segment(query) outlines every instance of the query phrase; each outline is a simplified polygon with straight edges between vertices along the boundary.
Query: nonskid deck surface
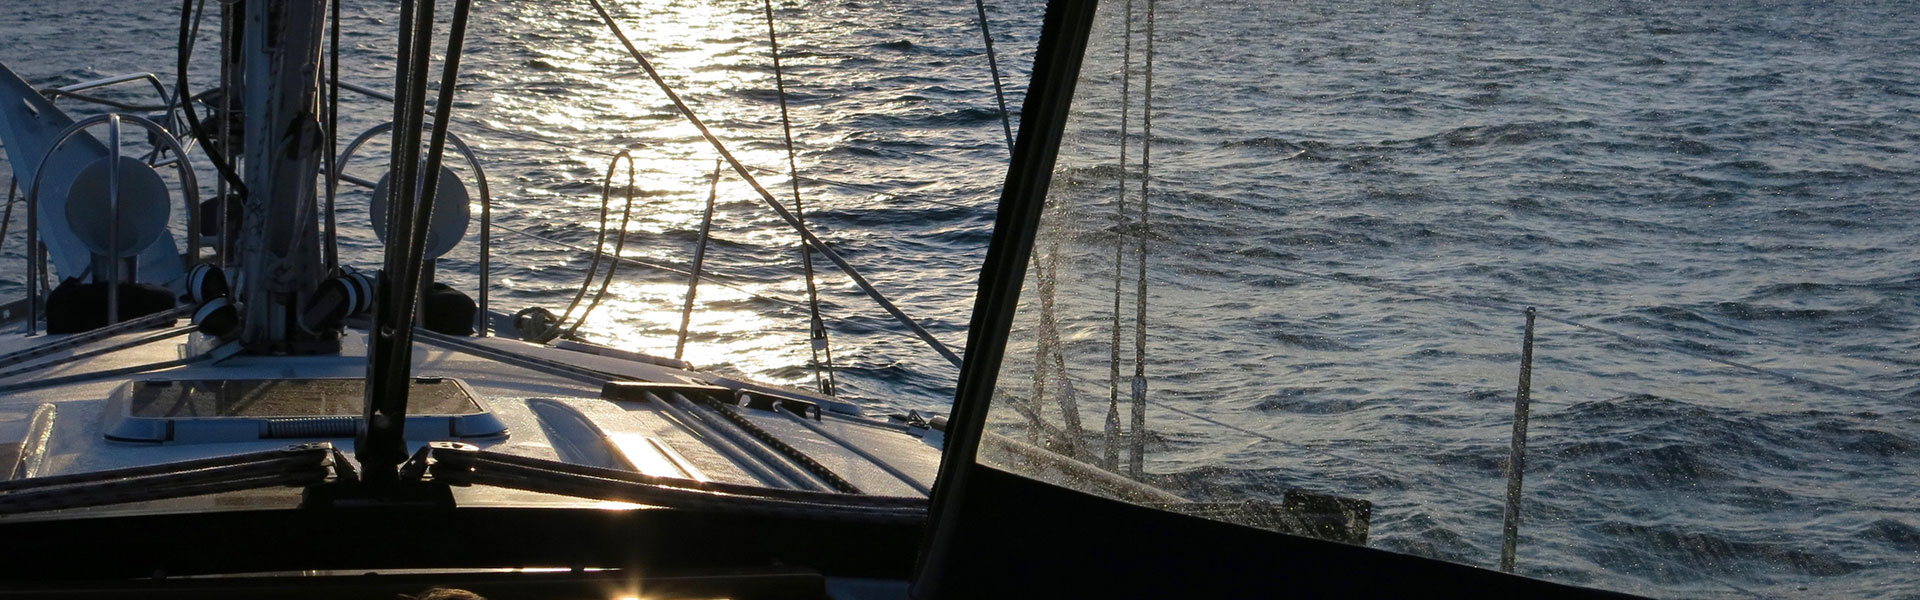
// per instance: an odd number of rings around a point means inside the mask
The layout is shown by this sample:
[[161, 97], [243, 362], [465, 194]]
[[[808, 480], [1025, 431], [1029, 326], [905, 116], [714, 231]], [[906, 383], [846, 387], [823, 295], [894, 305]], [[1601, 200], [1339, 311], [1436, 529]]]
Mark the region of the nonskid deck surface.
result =
[[[202, 348], [183, 335], [131, 345], [163, 328], [126, 333], [0, 367], [0, 372], [32, 369], [0, 380], [0, 447], [0, 480], [25, 474], [18, 466], [33, 462], [33, 476], [80, 473], [280, 448], [303, 442], [328, 441], [341, 448], [353, 448], [352, 436], [299, 439], [266, 436], [138, 443], [108, 439], [114, 414], [128, 409], [109, 400], [128, 381], [168, 380], [179, 381], [339, 379], [358, 381], [366, 376], [363, 334], [349, 329], [338, 356], [232, 356], [150, 371], [42, 387], [17, 385], [178, 360]], [[409, 431], [410, 451], [433, 441], [457, 441], [508, 454], [659, 475], [778, 487], [713, 435], [715, 429], [685, 422], [658, 402], [603, 399], [601, 387], [582, 380], [506, 363], [416, 340], [412, 371], [416, 377], [455, 379], [465, 385], [480, 406], [504, 424], [507, 434], [464, 439], [436, 431]], [[924, 496], [938, 467], [940, 450], [904, 427], [827, 410], [804, 423], [792, 413], [739, 406], [731, 411], [871, 495]], [[461, 338], [484, 349], [557, 362], [640, 381], [688, 384], [717, 384], [740, 389], [742, 384], [710, 374], [500, 338]], [[462, 504], [552, 504], [560, 498], [507, 490], [456, 491]], [[0, 352], [15, 352], [65, 336], [0, 335]], [[145, 415], [194, 420], [193, 407], [148, 408]], [[311, 402], [336, 404], [341, 401], [310, 390]], [[809, 399], [804, 392], [780, 390], [786, 396]], [[820, 399], [822, 406], [842, 407], [838, 400]], [[354, 414], [359, 411], [335, 407], [325, 412]], [[300, 391], [299, 385], [283, 385], [279, 389]], [[120, 344], [129, 347], [99, 354]], [[296, 503], [298, 494], [281, 494]], [[774, 390], [763, 385], [745, 389]]]

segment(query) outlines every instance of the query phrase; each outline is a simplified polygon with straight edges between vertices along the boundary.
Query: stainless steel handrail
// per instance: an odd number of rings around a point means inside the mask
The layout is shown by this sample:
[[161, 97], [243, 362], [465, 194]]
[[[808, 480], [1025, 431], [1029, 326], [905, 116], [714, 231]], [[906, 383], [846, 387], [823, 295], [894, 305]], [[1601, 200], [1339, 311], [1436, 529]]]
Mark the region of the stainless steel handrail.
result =
[[154, 88], [159, 96], [165, 101], [170, 95], [156, 75], [144, 72], [140, 72], [108, 77], [40, 90], [42, 95], [55, 94], [70, 94], [84, 90], [110, 86], [128, 82], [143, 80], [148, 81]]
[[[154, 140], [181, 157], [185, 156], [184, 150], [165, 128], [149, 119], [138, 115], [111, 113], [81, 119], [64, 129], [41, 158], [27, 192], [28, 231], [27, 236], [27, 267], [26, 271], [28, 306], [25, 334], [36, 334], [41, 308], [41, 279], [45, 271], [45, 252], [40, 246], [38, 234], [38, 198], [47, 167], [55, 153], [70, 140], [88, 128], [103, 123], [109, 124], [111, 149], [109, 156], [109, 192], [113, 209], [111, 230], [111, 251], [117, 251], [118, 215], [117, 189], [119, 128], [121, 121], [139, 126], [149, 132]], [[184, 158], [173, 163], [181, 183], [188, 230], [188, 252], [182, 256], [183, 267], [190, 267], [199, 260], [199, 245], [198, 184], [191, 166]], [[109, 319], [117, 315], [117, 281], [109, 285]], [[110, 272], [116, 281], [118, 257], [112, 257]]]
[[109, 205], [109, 238], [107, 246], [107, 324], [111, 325], [119, 321], [120, 271], [120, 203], [119, 165], [121, 137], [119, 114], [107, 114], [109, 156], [107, 165]]
[[[173, 112], [184, 107], [177, 97], [177, 92], [169, 92], [155, 74], [148, 72], [137, 72], [85, 81], [67, 85], [40, 89], [39, 93], [49, 99], [63, 97], [125, 111], [158, 109], [165, 111], [168, 132], [181, 130], [182, 120]], [[153, 105], [137, 105], [117, 102], [78, 93], [82, 91], [144, 80], [150, 84], [163, 104]], [[148, 164], [155, 167], [164, 166], [171, 161], [159, 161], [156, 155]], [[193, 148], [194, 142], [190, 137], [182, 147], [188, 149]]]
[[[491, 196], [483, 168], [471, 148], [456, 134], [448, 131], [447, 139], [475, 173], [475, 185], [479, 192], [481, 201], [480, 218], [481, 227], [479, 245], [479, 281], [476, 299], [478, 309], [475, 314], [475, 329], [478, 336], [488, 337], [489, 313], [488, 291], [490, 287], [491, 214]], [[375, 126], [362, 133], [348, 144], [334, 162], [334, 172], [326, 173], [329, 191], [337, 191], [339, 181], [343, 180], [366, 187], [372, 187], [374, 183], [342, 174], [354, 153], [371, 138], [391, 130], [394, 124], [390, 121]], [[341, 81], [342, 87], [355, 91], [364, 91]], [[335, 231], [329, 230], [327, 236], [335, 236]]]

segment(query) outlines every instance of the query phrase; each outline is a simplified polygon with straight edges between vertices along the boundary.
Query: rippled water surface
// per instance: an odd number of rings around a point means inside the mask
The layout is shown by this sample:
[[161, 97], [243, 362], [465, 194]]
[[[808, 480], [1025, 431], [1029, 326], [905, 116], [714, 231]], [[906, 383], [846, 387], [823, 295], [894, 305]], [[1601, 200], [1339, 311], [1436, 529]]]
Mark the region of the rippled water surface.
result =
[[[1912, 196], [1920, 176], [1920, 65], [1910, 52], [1920, 38], [1905, 3], [1445, 3], [1158, 3], [1154, 27], [1151, 162], [1144, 163], [1146, 29], [1144, 0], [1136, 1], [1130, 60], [1123, 2], [1103, 3], [1034, 264], [1046, 283], [1029, 285], [1001, 385], [1001, 431], [1103, 461], [1110, 412], [1127, 432], [1136, 331], [1146, 329], [1147, 478], [1200, 498], [1269, 500], [1291, 487], [1372, 500], [1372, 545], [1484, 566], [1496, 563], [1525, 306], [1540, 308], [1518, 570], [1540, 577], [1664, 596], [1910, 597], [1920, 592], [1919, 418], [1913, 338], [1920, 271]], [[1135, 284], [1144, 247], [1147, 309], [1137, 314]], [[1139, 220], [1142, 178], [1149, 179], [1147, 226]], [[1129, 157], [1121, 183], [1122, 109]]]
[[[1048, 444], [1099, 448], [1109, 394], [1116, 242], [1148, 239], [1148, 477], [1194, 494], [1271, 499], [1299, 487], [1374, 501], [1371, 545], [1474, 564], [1495, 562], [1523, 306], [1541, 308], [1520, 571], [1533, 576], [1663, 596], [1920, 597], [1920, 363], [1913, 334], [1920, 269], [1913, 191], [1920, 188], [1920, 39], [1911, 2], [1726, 2], [1161, 2], [1157, 8], [1150, 230], [1115, 215], [1123, 1], [1107, 1], [1093, 42], [1049, 211], [1062, 357], [1089, 434]], [[816, 2], [777, 10], [808, 222], [937, 337], [960, 346], [1007, 156], [971, 3]], [[585, 2], [477, 2], [453, 129], [481, 154], [498, 208], [493, 309], [562, 308], [580, 285], [586, 257], [546, 240], [591, 246], [610, 154], [626, 149], [636, 160], [638, 193], [625, 255], [670, 268], [687, 264], [715, 156], [625, 55]], [[736, 176], [724, 179], [688, 360], [783, 383], [812, 384], [796, 239]], [[789, 203], [778, 108], [759, 3], [613, 2], [620, 21], [721, 136]], [[177, 8], [91, 0], [18, 0], [0, 15], [0, 60], [41, 87], [132, 71], [172, 74]], [[878, 412], [945, 407], [957, 370], [907, 335], [823, 261], [823, 301], [842, 393], [873, 401]], [[621, 347], [670, 355], [686, 279], [668, 270], [626, 266], [582, 332]], [[347, 1], [345, 71], [350, 80], [388, 89], [396, 18], [388, 2]], [[1013, 106], [1018, 106], [1040, 14], [1038, 2], [987, 2]], [[1030, 399], [1040, 294], [1028, 289], [1002, 385], [1003, 396]], [[361, 190], [343, 196], [344, 257], [363, 266], [378, 264]], [[1138, 207], [1142, 47], [1132, 59], [1130, 206]], [[387, 119], [385, 104], [348, 95], [345, 135]], [[447, 279], [471, 290], [476, 252], [469, 244], [442, 261]], [[1129, 277], [1120, 332], [1130, 375], [1134, 298]], [[383, 150], [377, 143], [347, 171], [373, 178]], [[210, 49], [195, 59], [196, 86], [214, 82]], [[22, 255], [17, 230], [0, 251], [14, 265]], [[1022, 436], [1023, 419], [999, 414], [1008, 433]], [[1065, 390], [1053, 374], [1043, 399]]]

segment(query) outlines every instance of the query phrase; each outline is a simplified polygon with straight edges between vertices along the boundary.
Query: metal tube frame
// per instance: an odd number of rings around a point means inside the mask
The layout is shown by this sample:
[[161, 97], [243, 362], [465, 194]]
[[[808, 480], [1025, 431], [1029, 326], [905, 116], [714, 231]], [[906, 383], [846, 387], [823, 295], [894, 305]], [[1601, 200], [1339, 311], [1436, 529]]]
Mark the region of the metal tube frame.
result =
[[[104, 123], [109, 124], [112, 147], [109, 154], [109, 195], [115, 196], [111, 244], [117, 246], [118, 217], [117, 213], [118, 129], [122, 121], [145, 129], [183, 160], [172, 163], [180, 177], [188, 230], [188, 252], [182, 256], [183, 267], [190, 267], [199, 260], [199, 218], [197, 209], [199, 202], [198, 185], [193, 170], [186, 160], [183, 148], [162, 126], [144, 117], [129, 114], [109, 113], [80, 120], [64, 129], [41, 159], [27, 193], [28, 230], [27, 239], [28, 244], [26, 277], [27, 281], [28, 311], [25, 333], [31, 335], [36, 333], [41, 310], [41, 278], [45, 273], [45, 252], [40, 248], [38, 226], [38, 199], [45, 170], [54, 154], [69, 141], [89, 127]], [[110, 285], [109, 316], [117, 316], [117, 285]], [[118, 257], [114, 257], [112, 270], [116, 280]]]
[[109, 157], [107, 167], [109, 203], [109, 238], [107, 246], [107, 324], [111, 325], [119, 321], [120, 255], [119, 183], [118, 179], [121, 137], [121, 122], [118, 114], [107, 114]]
[[[490, 323], [488, 293], [490, 286], [491, 216], [491, 195], [484, 171], [474, 152], [458, 135], [448, 131], [447, 138], [475, 174], [475, 183], [481, 199], [480, 220], [481, 224], [478, 262], [480, 275], [476, 299], [478, 307], [475, 317], [475, 329], [479, 337], [487, 337]], [[394, 125], [391, 121], [372, 127], [352, 140], [334, 161], [334, 172], [326, 173], [329, 192], [336, 191], [341, 179], [368, 187], [374, 184], [343, 175], [347, 165], [358, 149], [373, 137], [389, 131]], [[342, 82], [342, 87], [356, 92], [354, 87]], [[332, 237], [336, 233], [330, 230], [326, 233]]]
[[167, 108], [169, 131], [179, 129], [179, 121], [172, 112], [178, 103], [154, 73], [140, 72], [120, 75], [38, 90], [40, 94], [49, 98], [65, 97], [91, 104], [107, 106], [124, 110], [131, 110], [130, 105], [122, 106], [100, 102], [93, 97], [76, 94], [85, 90], [112, 86], [130, 82], [146, 81], [153, 87], [157, 95]]

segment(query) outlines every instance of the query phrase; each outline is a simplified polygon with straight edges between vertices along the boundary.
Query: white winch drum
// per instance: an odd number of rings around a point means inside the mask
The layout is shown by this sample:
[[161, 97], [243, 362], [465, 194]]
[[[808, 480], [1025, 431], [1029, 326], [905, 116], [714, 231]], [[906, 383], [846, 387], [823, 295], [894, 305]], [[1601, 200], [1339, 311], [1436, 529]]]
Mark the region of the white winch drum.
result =
[[[169, 197], [166, 183], [155, 170], [136, 158], [122, 155], [118, 158], [119, 228], [118, 258], [135, 256], [152, 244], [164, 233], [167, 225]], [[108, 158], [102, 158], [81, 169], [69, 191], [64, 214], [74, 234], [94, 255], [105, 256], [111, 254], [113, 204], [110, 195]]]
[[[436, 190], [424, 257], [430, 259], [438, 258], [459, 244], [466, 233], [471, 216], [470, 197], [465, 185], [454, 171], [442, 166]], [[388, 226], [387, 222], [388, 190], [391, 172], [380, 178], [373, 189], [369, 209], [372, 226], [377, 237], [383, 243], [387, 241]]]

